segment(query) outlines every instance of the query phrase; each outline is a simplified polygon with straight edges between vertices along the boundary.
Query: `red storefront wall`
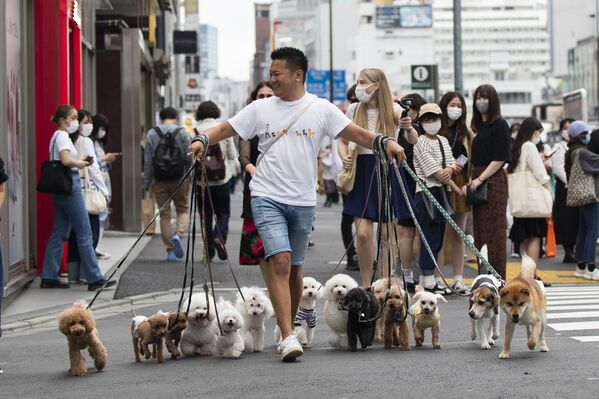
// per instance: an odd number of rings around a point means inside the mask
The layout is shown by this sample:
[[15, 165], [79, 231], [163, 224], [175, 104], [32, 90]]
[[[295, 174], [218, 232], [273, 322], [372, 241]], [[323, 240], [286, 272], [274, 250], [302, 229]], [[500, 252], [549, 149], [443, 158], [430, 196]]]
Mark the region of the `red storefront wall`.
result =
[[[36, 180], [38, 179], [41, 163], [48, 159], [49, 142], [56, 127], [49, 121], [59, 104], [71, 104], [77, 108], [81, 107], [82, 72], [81, 67], [81, 35], [78, 0], [35, 0], [35, 91], [36, 113]], [[37, 215], [37, 268], [40, 273], [47, 243], [51, 233], [53, 224], [53, 205], [50, 195], [37, 193], [36, 203]], [[63, 262], [63, 271], [65, 271], [66, 262]]]

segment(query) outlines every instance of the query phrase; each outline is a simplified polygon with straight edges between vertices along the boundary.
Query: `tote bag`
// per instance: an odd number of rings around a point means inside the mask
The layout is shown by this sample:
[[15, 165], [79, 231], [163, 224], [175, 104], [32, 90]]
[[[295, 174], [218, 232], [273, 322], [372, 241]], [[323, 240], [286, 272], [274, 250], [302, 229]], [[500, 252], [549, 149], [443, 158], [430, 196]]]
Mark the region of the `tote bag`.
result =
[[71, 169], [63, 165], [62, 161], [58, 160], [52, 160], [53, 151], [55, 146], [56, 137], [55, 136], [50, 152], [50, 160], [43, 162], [41, 166], [40, 176], [37, 187], [37, 191], [45, 193], [55, 194], [70, 195], [72, 192], [72, 182]]
[[103, 212], [107, 209], [107, 204], [106, 197], [102, 194], [97, 186], [90, 178], [88, 167], [85, 167], [80, 173], [82, 188], [82, 193], [85, 206], [89, 214], [97, 215]]
[[508, 200], [512, 215], [519, 218], [543, 218], [550, 217], [552, 213], [553, 200], [550, 191], [541, 185], [541, 184], [529, 169], [527, 164], [521, 153], [518, 166], [514, 172], [508, 175], [508, 192], [509, 196]]
[[599, 202], [595, 190], [595, 186], [593, 176], [584, 172], [581, 167], [580, 160], [580, 150], [577, 150], [572, 153], [573, 161], [568, 184], [566, 202], [567, 207], [578, 207], [589, 204]]
[[337, 182], [337, 188], [342, 194], [347, 195], [352, 191], [354, 186], [356, 173], [357, 153], [357, 146], [353, 145], [349, 153], [352, 159], [352, 164], [350, 170], [344, 169], [339, 176]]

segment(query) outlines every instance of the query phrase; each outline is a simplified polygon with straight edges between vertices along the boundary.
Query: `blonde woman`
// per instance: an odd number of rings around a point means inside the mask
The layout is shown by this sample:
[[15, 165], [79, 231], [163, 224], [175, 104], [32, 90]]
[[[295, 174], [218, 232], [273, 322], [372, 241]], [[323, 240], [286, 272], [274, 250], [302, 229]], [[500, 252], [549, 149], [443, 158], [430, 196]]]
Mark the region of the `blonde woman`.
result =
[[[375, 159], [372, 150], [358, 146], [357, 150], [356, 171], [355, 183], [344, 204], [343, 213], [354, 217], [357, 232], [356, 237], [356, 246], [363, 288], [370, 285], [375, 257], [374, 232], [374, 223], [379, 221], [377, 178], [373, 176], [375, 165]], [[357, 81], [356, 96], [359, 102], [349, 105], [346, 115], [358, 125], [371, 131], [396, 138], [399, 127], [405, 130], [405, 140], [414, 145], [418, 139], [417, 133], [412, 127], [410, 117], [400, 118], [401, 110], [400, 106], [394, 103], [387, 80], [383, 71], [373, 68], [361, 70]], [[408, 224], [411, 219], [396, 178], [392, 178], [392, 197], [395, 216], [399, 221], [400, 225]], [[340, 139], [338, 149], [344, 168], [348, 169], [352, 167], [351, 151], [347, 140]], [[384, 256], [382, 267], [378, 267], [379, 275], [388, 275], [388, 265]], [[387, 242], [383, 240], [383, 253], [387, 252]], [[383, 230], [383, 237], [387, 236]], [[401, 178], [405, 180], [403, 174]]]

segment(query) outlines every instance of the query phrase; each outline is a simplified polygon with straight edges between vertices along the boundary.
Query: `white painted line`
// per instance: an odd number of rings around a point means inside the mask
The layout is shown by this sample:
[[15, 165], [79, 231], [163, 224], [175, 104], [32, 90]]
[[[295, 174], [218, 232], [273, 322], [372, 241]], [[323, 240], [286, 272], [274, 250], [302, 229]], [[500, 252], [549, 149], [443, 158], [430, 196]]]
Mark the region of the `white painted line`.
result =
[[595, 298], [597, 299], [579, 299], [563, 300], [559, 300], [551, 301], [550, 304], [553, 305], [560, 305], [581, 304], [593, 304], [591, 303], [599, 304], [599, 298]]
[[591, 294], [575, 294], [567, 295], [563, 294], [557, 295], [548, 295], [546, 296], [548, 300], [572, 299], [597, 298], [599, 298], [599, 293], [595, 294], [595, 293]]
[[599, 335], [594, 335], [596, 336], [580, 336], [570, 337], [581, 342], [599, 342]]
[[579, 322], [557, 323], [551, 323], [547, 325], [557, 331], [565, 331], [584, 330], [599, 329], [599, 321], [588, 321], [586, 322]]
[[547, 307], [547, 311], [561, 311], [582, 310], [590, 310], [599, 309], [599, 304], [593, 304], [591, 305], [582, 305], [560, 306], [549, 306]]
[[548, 319], [556, 319], [579, 318], [594, 318], [599, 317], [599, 310], [595, 311], [585, 312], [579, 312], [557, 313], [548, 313], [547, 316]]
[[571, 292], [592, 291], [598, 291], [599, 289], [599, 285], [595, 285], [591, 286], [580, 286], [558, 287], [553, 287], [545, 288], [546, 293], [561, 292]]

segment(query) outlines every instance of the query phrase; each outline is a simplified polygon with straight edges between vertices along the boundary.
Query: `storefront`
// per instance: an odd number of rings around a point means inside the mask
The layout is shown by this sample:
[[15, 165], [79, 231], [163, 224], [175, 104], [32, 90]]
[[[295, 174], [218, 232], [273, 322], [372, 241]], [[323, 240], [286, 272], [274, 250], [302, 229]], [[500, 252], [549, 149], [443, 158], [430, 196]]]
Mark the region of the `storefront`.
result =
[[35, 134], [28, 133], [35, 131], [34, 99], [33, 36], [33, 1], [21, 0], [5, 0], [0, 3], [0, 131], [7, 134], [0, 134], [0, 155], [4, 161], [9, 180], [6, 184], [6, 202], [0, 213], [0, 231], [2, 238], [5, 285], [4, 295], [7, 297], [32, 280], [35, 273], [35, 200]]

